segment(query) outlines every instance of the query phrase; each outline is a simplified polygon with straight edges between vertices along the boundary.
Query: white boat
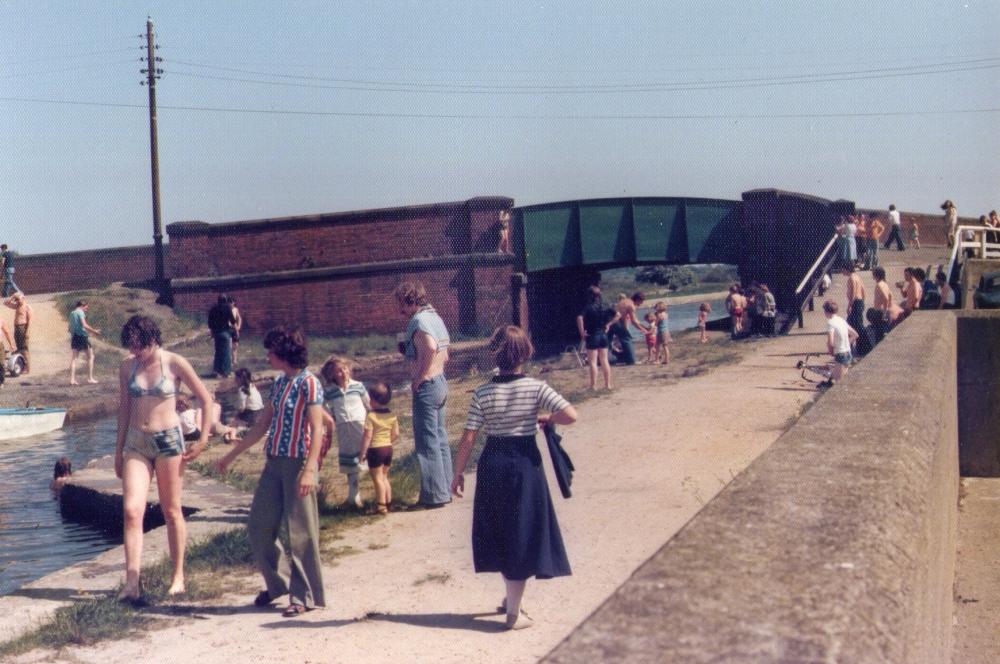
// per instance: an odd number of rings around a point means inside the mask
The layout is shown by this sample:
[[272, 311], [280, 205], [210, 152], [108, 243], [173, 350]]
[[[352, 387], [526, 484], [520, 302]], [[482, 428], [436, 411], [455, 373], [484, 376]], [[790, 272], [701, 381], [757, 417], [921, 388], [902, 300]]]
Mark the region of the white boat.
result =
[[0, 408], [0, 440], [24, 437], [48, 432], [60, 429], [63, 425], [67, 410], [63, 408], [39, 408]]

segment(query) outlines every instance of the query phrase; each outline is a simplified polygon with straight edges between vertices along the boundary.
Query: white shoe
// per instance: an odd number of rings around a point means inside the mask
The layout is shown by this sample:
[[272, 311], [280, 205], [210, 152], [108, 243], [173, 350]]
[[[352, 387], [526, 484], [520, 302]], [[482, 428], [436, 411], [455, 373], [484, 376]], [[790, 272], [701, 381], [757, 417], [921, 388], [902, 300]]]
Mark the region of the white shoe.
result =
[[505, 625], [507, 630], [520, 630], [532, 627], [535, 623], [533, 621], [522, 608], [519, 613], [514, 615], [508, 614], [506, 616]]

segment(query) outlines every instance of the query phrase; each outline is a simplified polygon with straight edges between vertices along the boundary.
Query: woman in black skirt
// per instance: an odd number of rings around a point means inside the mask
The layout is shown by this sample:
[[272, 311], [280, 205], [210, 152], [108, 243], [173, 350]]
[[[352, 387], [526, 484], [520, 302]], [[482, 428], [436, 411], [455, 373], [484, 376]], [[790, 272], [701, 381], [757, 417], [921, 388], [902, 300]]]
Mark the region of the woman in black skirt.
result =
[[[506, 614], [506, 627], [511, 630], [529, 627], [533, 624], [521, 608], [521, 601], [528, 577], [544, 579], [571, 574], [535, 439], [538, 425], [550, 422], [566, 426], [576, 421], [577, 414], [573, 406], [547, 384], [522, 374], [522, 366], [531, 356], [533, 348], [526, 334], [518, 326], [504, 326], [494, 331], [489, 347], [500, 374], [475, 390], [457, 456], [451, 490], [459, 498], [464, 492], [464, 471], [472, 451], [478, 430], [485, 427], [487, 440], [479, 460], [474, 505], [472, 540], [475, 572], [500, 572], [505, 580], [506, 596], [498, 610]], [[548, 411], [550, 415], [539, 415], [539, 410]]]

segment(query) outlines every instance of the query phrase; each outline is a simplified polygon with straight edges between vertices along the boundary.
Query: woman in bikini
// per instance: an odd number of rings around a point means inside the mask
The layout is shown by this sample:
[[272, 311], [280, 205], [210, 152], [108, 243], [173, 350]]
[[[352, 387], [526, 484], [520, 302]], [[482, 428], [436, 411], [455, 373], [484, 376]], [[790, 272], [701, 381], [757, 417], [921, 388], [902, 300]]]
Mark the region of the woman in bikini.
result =
[[[121, 331], [121, 344], [132, 353], [120, 364], [119, 375], [120, 398], [115, 459], [115, 473], [122, 480], [124, 509], [124, 538], [126, 578], [118, 599], [135, 605], [143, 603], [140, 581], [140, 571], [143, 540], [143, 522], [150, 483], [156, 477], [160, 505], [166, 524], [173, 569], [168, 594], [174, 595], [185, 592], [183, 565], [186, 540], [186, 526], [181, 507], [181, 497], [184, 466], [204, 450], [211, 427], [210, 417], [212, 397], [186, 359], [177, 354], [162, 349], [161, 333], [155, 322], [144, 316], [132, 316]], [[185, 384], [204, 407], [198, 440], [186, 449], [175, 402], [181, 384]]]

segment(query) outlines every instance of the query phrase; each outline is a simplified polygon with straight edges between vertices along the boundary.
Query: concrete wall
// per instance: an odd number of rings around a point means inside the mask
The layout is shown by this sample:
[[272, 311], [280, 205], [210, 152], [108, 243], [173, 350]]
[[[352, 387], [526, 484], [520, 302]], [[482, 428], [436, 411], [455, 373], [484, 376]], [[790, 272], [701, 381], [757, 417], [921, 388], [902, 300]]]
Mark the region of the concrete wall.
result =
[[962, 476], [983, 477], [1000, 477], [1000, 358], [1000, 311], [977, 310], [960, 312], [958, 319], [958, 384], [960, 460], [960, 468]]
[[949, 312], [918, 312], [891, 334], [843, 383], [830, 390], [785, 434], [644, 565], [616, 593], [543, 661], [550, 662], [842, 662], [947, 663], [951, 656], [958, 480], [955, 316]]

